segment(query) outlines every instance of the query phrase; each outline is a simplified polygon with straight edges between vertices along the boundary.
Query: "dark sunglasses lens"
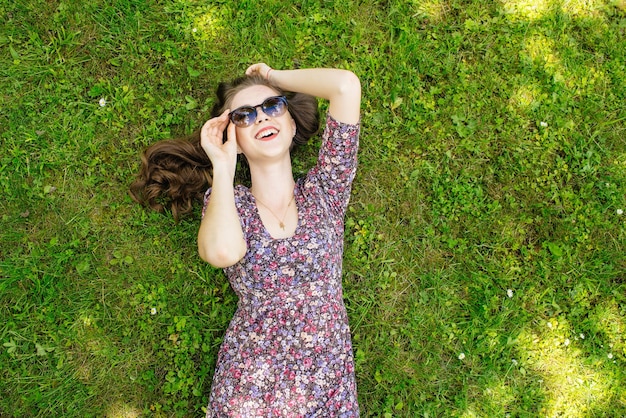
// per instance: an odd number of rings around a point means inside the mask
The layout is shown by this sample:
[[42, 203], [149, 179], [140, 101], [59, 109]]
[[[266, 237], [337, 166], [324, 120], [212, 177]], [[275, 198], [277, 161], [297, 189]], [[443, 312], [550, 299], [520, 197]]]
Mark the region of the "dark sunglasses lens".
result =
[[235, 109], [230, 115], [230, 119], [236, 126], [245, 127], [252, 125], [255, 121], [257, 117], [257, 113], [256, 108], [260, 106], [265, 114], [271, 117], [278, 117], [285, 113], [287, 106], [287, 102], [285, 98], [281, 96], [277, 96], [275, 97], [271, 97], [267, 99], [260, 105], [254, 107], [250, 106], [245, 106]]
[[251, 107], [243, 107], [237, 109], [231, 113], [231, 121], [237, 126], [243, 127], [248, 126], [252, 124], [256, 118], [256, 110]]
[[262, 106], [263, 112], [272, 117], [280, 116], [285, 112], [286, 108], [286, 103], [283, 97], [270, 97], [263, 102]]

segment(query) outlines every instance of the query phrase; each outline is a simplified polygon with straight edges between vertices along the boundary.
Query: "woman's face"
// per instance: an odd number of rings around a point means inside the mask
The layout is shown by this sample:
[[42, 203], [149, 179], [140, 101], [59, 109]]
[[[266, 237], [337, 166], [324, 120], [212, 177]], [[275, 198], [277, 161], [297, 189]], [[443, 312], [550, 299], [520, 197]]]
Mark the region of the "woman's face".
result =
[[236, 127], [237, 144], [249, 162], [262, 159], [273, 159], [283, 157], [289, 150], [296, 131], [296, 124], [288, 111], [279, 116], [272, 117], [264, 113], [260, 105], [269, 97], [277, 96], [279, 93], [269, 87], [262, 85], [255, 85], [242, 90], [235, 95], [230, 105], [231, 111], [243, 106], [256, 106], [256, 120], [248, 127]]

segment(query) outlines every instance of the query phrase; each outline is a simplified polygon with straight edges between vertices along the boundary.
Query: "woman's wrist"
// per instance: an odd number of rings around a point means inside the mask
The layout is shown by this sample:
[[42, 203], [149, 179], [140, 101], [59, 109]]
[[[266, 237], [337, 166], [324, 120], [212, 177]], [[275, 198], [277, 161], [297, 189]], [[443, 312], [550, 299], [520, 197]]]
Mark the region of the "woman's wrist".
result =
[[234, 179], [236, 170], [236, 164], [234, 165], [226, 161], [212, 161], [212, 176], [214, 182], [218, 181], [224, 181], [232, 183]]

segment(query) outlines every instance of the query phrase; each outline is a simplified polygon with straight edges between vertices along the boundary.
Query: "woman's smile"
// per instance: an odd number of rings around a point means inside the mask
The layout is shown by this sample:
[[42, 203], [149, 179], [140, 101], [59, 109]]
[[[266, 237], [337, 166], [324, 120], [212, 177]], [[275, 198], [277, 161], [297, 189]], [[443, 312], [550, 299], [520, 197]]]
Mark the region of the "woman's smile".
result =
[[272, 140], [278, 136], [279, 132], [279, 131], [276, 127], [272, 126], [268, 126], [268, 127], [262, 129], [255, 135], [255, 139], [263, 141], [268, 141]]

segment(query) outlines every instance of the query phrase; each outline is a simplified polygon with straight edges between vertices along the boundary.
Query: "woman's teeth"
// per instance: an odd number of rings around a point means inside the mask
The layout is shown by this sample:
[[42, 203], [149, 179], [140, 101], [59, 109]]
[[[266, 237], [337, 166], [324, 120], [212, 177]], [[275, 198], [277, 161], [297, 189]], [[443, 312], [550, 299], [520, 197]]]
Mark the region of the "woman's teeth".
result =
[[258, 139], [262, 139], [267, 138], [278, 133], [279, 132], [275, 129], [268, 129], [259, 133], [256, 138]]

